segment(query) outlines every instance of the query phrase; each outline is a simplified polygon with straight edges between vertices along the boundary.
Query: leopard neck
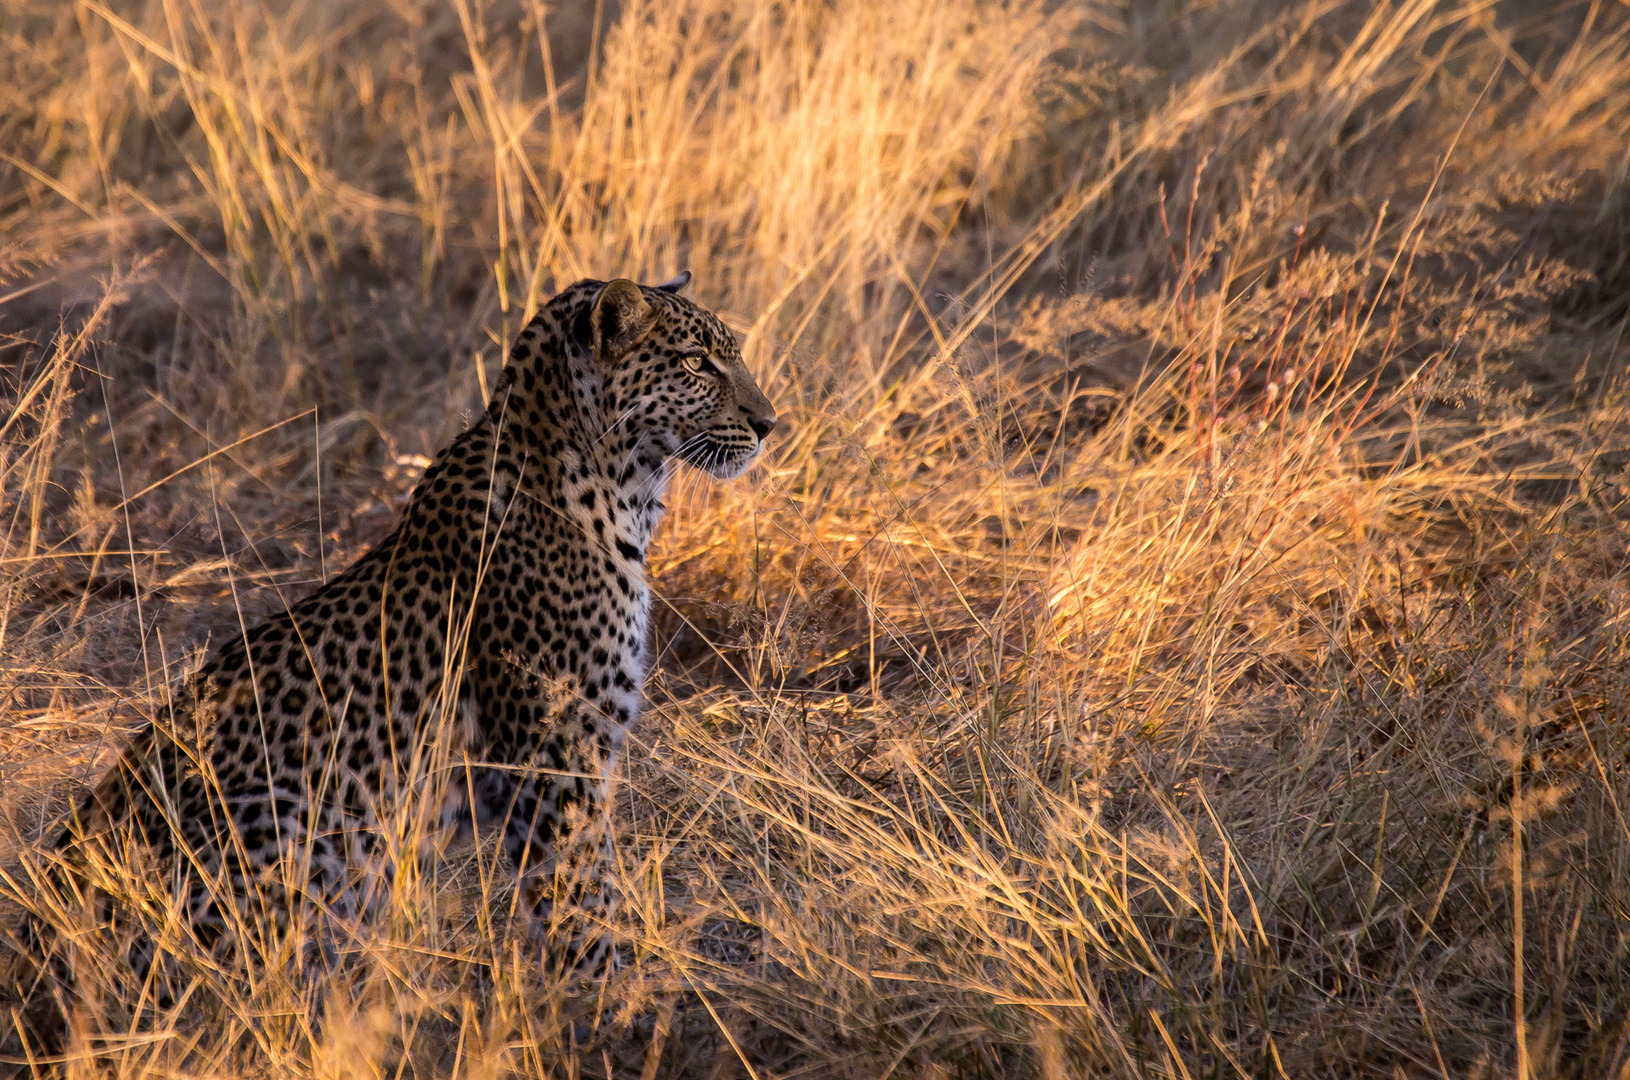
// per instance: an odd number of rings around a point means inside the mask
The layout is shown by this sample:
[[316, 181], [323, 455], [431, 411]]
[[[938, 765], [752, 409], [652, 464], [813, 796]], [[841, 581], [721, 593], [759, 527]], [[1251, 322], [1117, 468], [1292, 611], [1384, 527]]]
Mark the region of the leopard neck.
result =
[[605, 415], [600, 377], [589, 354], [551, 304], [519, 335], [489, 404], [488, 418], [500, 443], [514, 456], [529, 461], [522, 466], [522, 484], [579, 524], [596, 542], [626, 558], [643, 559], [663, 510], [670, 448], [632, 437], [616, 418]]

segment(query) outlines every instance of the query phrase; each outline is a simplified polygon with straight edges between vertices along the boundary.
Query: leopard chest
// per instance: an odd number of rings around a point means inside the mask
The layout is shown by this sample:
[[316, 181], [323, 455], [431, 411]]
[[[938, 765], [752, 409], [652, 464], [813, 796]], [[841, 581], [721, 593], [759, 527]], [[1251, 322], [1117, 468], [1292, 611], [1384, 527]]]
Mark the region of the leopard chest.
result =
[[494, 548], [477, 595], [471, 647], [489, 673], [511, 680], [510, 690], [549, 698], [550, 712], [559, 715], [570, 703], [614, 754], [639, 713], [649, 622], [650, 595], [644, 576], [643, 555], [601, 517], [599, 525], [557, 500], [515, 498], [510, 508], [502, 542]]

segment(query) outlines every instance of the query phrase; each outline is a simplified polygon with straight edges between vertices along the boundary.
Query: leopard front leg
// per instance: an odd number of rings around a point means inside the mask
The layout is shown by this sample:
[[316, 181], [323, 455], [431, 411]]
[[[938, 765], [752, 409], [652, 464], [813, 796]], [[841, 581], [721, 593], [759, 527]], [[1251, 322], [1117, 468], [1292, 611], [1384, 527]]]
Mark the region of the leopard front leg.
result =
[[611, 599], [633, 588], [611, 561], [566, 557], [561, 560], [561, 578], [571, 584], [570, 603], [559, 580], [529, 580], [525, 568], [493, 566], [493, 590], [475, 605], [468, 672], [476, 705], [474, 813], [502, 829], [503, 845], [519, 876], [520, 895], [536, 933], [547, 941], [552, 962], [580, 970], [600, 967], [612, 953], [605, 926], [614, 909], [610, 777], [626, 732], [639, 713], [643, 652], [643, 618], [626, 625], [635, 601]]
[[518, 877], [519, 905], [528, 916], [533, 933], [547, 944], [550, 963], [562, 969], [593, 972], [602, 968], [614, 953], [604, 926], [615, 911], [616, 893], [611, 879], [612, 835], [606, 753], [595, 753], [593, 737], [584, 738], [581, 725], [564, 716], [548, 728], [534, 728], [534, 735], [510, 761], [478, 768], [474, 786], [476, 819], [502, 829], [502, 844]]

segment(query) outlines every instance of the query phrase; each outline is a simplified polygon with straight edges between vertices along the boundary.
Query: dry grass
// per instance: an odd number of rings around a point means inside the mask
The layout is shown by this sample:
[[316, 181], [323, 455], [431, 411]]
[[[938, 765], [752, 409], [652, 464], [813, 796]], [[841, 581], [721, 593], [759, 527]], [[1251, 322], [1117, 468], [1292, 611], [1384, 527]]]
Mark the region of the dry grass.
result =
[[[172, 933], [187, 1004], [146, 1018], [92, 934], [77, 961], [103, 999], [82, 1013], [67, 1072], [77, 1075], [989, 1077], [1630, 1077], [1630, 579], [1630, 392], [1621, 337], [1630, 311], [1630, 13], [1610, 2], [1446, 0], [1271, 2], [632, 0], [620, 11], [536, 0], [14, 0], [0, 12], [0, 322], [6, 406], [0, 432], [0, 743], [7, 899], [61, 921], [72, 916], [29, 882], [44, 827], [205, 648], [331, 573], [385, 531], [423, 458], [458, 430], [538, 299], [580, 275], [697, 273], [699, 299], [723, 313], [784, 418], [765, 464], [742, 482], [683, 486], [654, 553], [661, 666], [619, 797], [625, 971], [598, 988], [551, 984], [481, 912], [499, 896], [408, 878], [313, 1008], [295, 975], [218, 972]], [[164, 894], [126, 867], [106, 879], [162, 923]]]

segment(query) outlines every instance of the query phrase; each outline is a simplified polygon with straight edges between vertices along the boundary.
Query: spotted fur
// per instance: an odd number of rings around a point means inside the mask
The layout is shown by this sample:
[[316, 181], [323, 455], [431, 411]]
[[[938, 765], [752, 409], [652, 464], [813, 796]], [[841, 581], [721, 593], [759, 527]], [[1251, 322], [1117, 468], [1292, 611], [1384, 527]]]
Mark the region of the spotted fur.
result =
[[[607, 783], [641, 703], [651, 606], [644, 565], [671, 461], [679, 459], [719, 477], [735, 477], [753, 461], [776, 422], [773, 408], [745, 368], [732, 335], [713, 315], [680, 295], [688, 273], [663, 286], [642, 287], [626, 280], [579, 282], [554, 297], [518, 336], [484, 416], [437, 455], [414, 490], [395, 530], [355, 564], [297, 604], [223, 646], [198, 671], [175, 713], [145, 729], [76, 812], [60, 843], [70, 850], [127, 828], [171, 866], [187, 866], [185, 896], [194, 933], [214, 941], [242, 921], [285, 923], [288, 900], [263, 888], [273, 867], [301, 866], [306, 901], [343, 914], [365, 912], [383, 874], [393, 814], [427, 796], [446, 824], [498, 829], [535, 920], [544, 927], [563, 897], [576, 909], [602, 913], [612, 896], [595, 859], [607, 814]], [[599, 963], [605, 940], [580, 935], [565, 947], [575, 963]], [[568, 848], [589, 852], [564, 893], [558, 855]]]

